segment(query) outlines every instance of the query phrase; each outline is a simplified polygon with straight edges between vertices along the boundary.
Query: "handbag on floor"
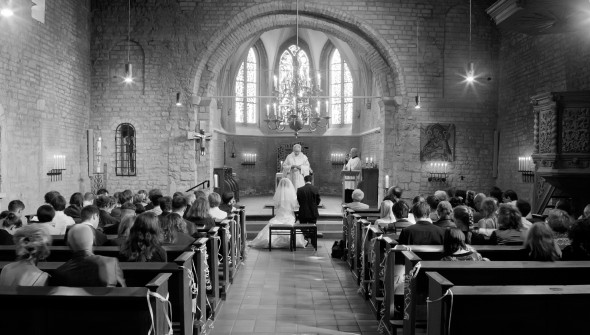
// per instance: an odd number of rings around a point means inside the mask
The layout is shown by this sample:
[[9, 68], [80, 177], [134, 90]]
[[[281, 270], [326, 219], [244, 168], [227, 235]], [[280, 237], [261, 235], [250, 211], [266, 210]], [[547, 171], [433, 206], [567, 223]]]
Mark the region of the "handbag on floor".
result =
[[346, 254], [345, 251], [345, 244], [343, 240], [339, 240], [341, 241], [335, 241], [332, 247], [331, 256], [333, 258], [341, 258]]

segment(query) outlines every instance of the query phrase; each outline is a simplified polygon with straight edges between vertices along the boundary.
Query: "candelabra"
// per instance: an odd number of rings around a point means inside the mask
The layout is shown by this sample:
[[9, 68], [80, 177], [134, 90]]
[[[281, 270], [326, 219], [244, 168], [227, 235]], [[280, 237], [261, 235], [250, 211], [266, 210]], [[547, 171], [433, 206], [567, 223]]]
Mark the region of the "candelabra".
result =
[[428, 181], [431, 182], [443, 182], [443, 183], [447, 181], [448, 173], [448, 163], [446, 162], [431, 162], [430, 165], [430, 169]]
[[531, 156], [526, 156], [528, 157], [518, 157], [518, 172], [520, 172], [522, 176], [522, 181], [526, 183], [532, 183], [534, 180], [534, 164]]

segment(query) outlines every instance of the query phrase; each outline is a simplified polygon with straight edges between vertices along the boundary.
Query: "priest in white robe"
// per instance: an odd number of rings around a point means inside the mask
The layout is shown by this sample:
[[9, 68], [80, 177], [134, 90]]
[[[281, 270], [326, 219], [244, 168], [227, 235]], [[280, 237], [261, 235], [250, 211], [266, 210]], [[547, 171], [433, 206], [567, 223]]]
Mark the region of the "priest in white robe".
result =
[[283, 170], [283, 176], [290, 179], [295, 187], [295, 189], [305, 185], [304, 176], [309, 175], [311, 171], [310, 164], [306, 155], [301, 152], [301, 145], [295, 144], [293, 147], [293, 151], [286, 158], [282, 166]]
[[[358, 148], [352, 148], [350, 152], [350, 158], [346, 164], [343, 168], [344, 171], [353, 171], [362, 169], [362, 164], [361, 160], [358, 156]], [[352, 196], [353, 190], [357, 188], [357, 179], [353, 176], [346, 176], [344, 180], [344, 202], [348, 203], [352, 202]]]

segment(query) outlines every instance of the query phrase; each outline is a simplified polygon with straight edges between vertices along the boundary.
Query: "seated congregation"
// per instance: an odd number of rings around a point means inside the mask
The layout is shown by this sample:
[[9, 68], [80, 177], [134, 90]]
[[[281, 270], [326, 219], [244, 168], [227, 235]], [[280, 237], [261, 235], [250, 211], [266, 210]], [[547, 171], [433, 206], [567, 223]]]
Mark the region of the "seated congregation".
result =
[[[543, 215], [531, 216], [531, 206], [512, 190], [502, 191], [495, 187], [489, 194], [458, 190], [438, 191], [431, 195], [414, 197], [411, 206], [401, 197], [403, 192], [398, 186], [389, 189], [379, 208], [356, 210], [343, 206], [343, 241], [339, 244], [345, 246], [344, 257], [362, 294], [379, 323], [379, 332], [387, 334], [396, 334], [398, 329], [403, 329], [403, 334], [413, 335], [417, 328], [426, 328], [428, 334], [512, 333], [527, 333], [526, 322], [537, 323], [535, 329], [544, 334], [569, 333], [580, 329], [583, 320], [574, 321], [570, 316], [579, 314], [574, 310], [587, 303], [575, 307], [569, 302], [586, 301], [590, 295], [590, 252], [590, 205], [586, 206], [581, 216], [576, 217], [569, 202], [560, 200]], [[503, 306], [508, 301], [532, 312], [520, 315], [517, 321]], [[490, 316], [504, 321], [498, 326], [480, 327]], [[538, 324], [537, 315], [547, 315], [544, 321]], [[554, 311], [555, 315], [544, 313], [543, 308]], [[488, 314], [480, 315], [471, 311], [484, 311]], [[463, 322], [468, 314], [469, 322]], [[560, 306], [557, 312], [553, 306]]]
[[[0, 298], [27, 296], [35, 300], [48, 315], [52, 314], [50, 300], [65, 296], [83, 299], [105, 296], [109, 299], [125, 298], [132, 301], [141, 291], [140, 309], [135, 302], [139, 315], [133, 332], [128, 330], [134, 326], [111, 329], [109, 325], [99, 326], [90, 333], [147, 333], [151, 327], [155, 334], [167, 334], [173, 330], [183, 334], [202, 334], [210, 327], [243, 258], [245, 245], [240, 239], [245, 234], [239, 223], [245, 219], [244, 208], [237, 209], [232, 191], [221, 195], [198, 190], [193, 193], [175, 193], [172, 197], [164, 196], [160, 190], [140, 191], [136, 194], [128, 190], [111, 195], [103, 189], [94, 194], [72, 194], [67, 208], [64, 196], [54, 191], [45, 194], [45, 204], [38, 208], [35, 215], [24, 215], [26, 207], [22, 201], [14, 200], [9, 203], [8, 210], [1, 213], [0, 246]], [[24, 333], [47, 332], [52, 326], [41, 322]], [[58, 330], [63, 333], [75, 330], [75, 325]], [[34, 286], [49, 286], [47, 290], [27, 289]], [[18, 300], [19, 307], [26, 308], [25, 300]], [[109, 288], [98, 292], [91, 288]], [[72, 288], [85, 288], [81, 292]]]

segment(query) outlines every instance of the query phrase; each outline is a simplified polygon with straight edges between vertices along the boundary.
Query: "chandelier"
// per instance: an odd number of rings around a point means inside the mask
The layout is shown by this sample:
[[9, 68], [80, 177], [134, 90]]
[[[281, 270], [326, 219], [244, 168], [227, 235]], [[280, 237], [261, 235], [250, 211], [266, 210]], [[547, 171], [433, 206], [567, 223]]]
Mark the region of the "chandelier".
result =
[[[294, 131], [297, 139], [299, 131], [306, 127], [312, 132], [320, 128], [326, 129], [329, 125], [330, 116], [322, 116], [321, 111], [321, 102], [324, 100], [320, 97], [321, 89], [321, 77], [319, 71], [316, 78], [317, 82], [315, 84], [310, 76], [305, 74], [309, 68], [300, 62], [299, 53], [303, 52], [299, 46], [299, 8], [297, 0], [296, 15], [296, 46], [290, 50], [293, 56], [293, 71], [288, 72], [280, 78], [280, 83], [275, 75], [274, 77], [273, 84], [273, 99], [272, 108], [267, 104], [266, 117], [265, 121], [269, 129], [283, 131], [288, 127]], [[326, 114], [328, 114], [329, 106], [329, 102], [325, 98]]]

